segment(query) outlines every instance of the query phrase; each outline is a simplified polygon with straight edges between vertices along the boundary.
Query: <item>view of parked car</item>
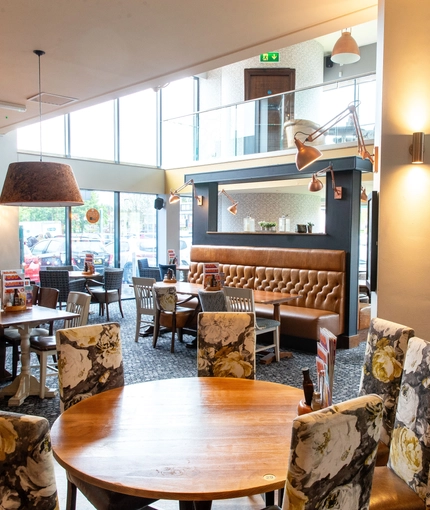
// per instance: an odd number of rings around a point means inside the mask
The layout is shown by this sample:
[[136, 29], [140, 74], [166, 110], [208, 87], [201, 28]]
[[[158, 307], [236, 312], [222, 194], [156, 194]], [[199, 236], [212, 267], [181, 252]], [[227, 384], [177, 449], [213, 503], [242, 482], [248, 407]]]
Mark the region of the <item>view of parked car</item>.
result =
[[[78, 237], [72, 237], [72, 258], [71, 263], [79, 270], [84, 270], [85, 262], [85, 256], [88, 252], [94, 255], [94, 265], [97, 272], [103, 273], [105, 267], [110, 267], [110, 255], [99, 238], [94, 238], [86, 236], [80, 236]], [[65, 241], [64, 237], [55, 237], [50, 239], [44, 239], [33, 246], [31, 250], [32, 254], [39, 256], [40, 266], [56, 266], [60, 267], [66, 264], [65, 247]]]
[[[124, 283], [132, 283], [132, 276], [134, 276], [133, 269], [133, 263], [137, 264], [137, 260], [146, 256], [139, 248], [137, 240], [130, 238], [122, 238], [120, 242], [120, 267], [124, 268], [123, 279]], [[106, 244], [106, 249], [109, 253], [111, 257], [111, 266], [114, 262], [114, 243], [115, 242], [111, 241]]]
[[29, 278], [32, 282], [39, 283], [40, 277], [39, 279], [40, 262], [38, 256], [32, 253], [30, 249], [27, 245], [24, 245], [24, 268], [25, 278]]

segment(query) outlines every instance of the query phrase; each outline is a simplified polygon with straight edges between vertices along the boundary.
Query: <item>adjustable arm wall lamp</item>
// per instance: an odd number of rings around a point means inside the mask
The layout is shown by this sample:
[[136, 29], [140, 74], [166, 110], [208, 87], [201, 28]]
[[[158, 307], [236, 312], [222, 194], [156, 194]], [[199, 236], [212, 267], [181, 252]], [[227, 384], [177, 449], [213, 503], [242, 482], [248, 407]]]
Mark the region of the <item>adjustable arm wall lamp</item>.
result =
[[218, 194], [219, 196], [221, 195], [225, 195], [232, 203], [233, 204], [226, 209], [232, 214], [235, 215], [237, 214], [237, 208], [238, 202], [236, 201], [230, 196], [228, 194], [223, 188]]
[[[374, 161], [373, 157], [368, 151], [365, 145], [363, 135], [359, 123], [357, 112], [357, 108], [361, 102], [355, 101], [348, 105], [348, 107], [328, 122], [310, 134], [308, 134], [298, 131], [294, 136], [294, 141], [298, 151], [296, 155], [296, 165], [298, 170], [300, 171], [307, 167], [322, 156], [322, 154], [316, 147], [304, 145], [307, 142], [313, 142], [349, 115], [351, 115], [353, 120], [354, 125], [357, 136], [358, 150], [358, 154], [364, 159], [368, 159], [373, 165]], [[300, 133], [300, 134], [306, 135], [304, 142], [301, 141], [295, 136]]]
[[198, 205], [201, 206], [203, 205], [203, 196], [198, 196], [195, 189], [194, 180], [190, 179], [187, 181], [177, 189], [172, 192], [173, 191], [170, 192], [169, 203], [171, 204], [175, 203], [179, 201], [181, 197], [180, 198], [179, 192], [189, 185], [192, 185], [194, 194], [194, 198], [196, 199]]
[[308, 190], [312, 192], [317, 192], [323, 189], [323, 184], [317, 177], [328, 171], [331, 173], [332, 181], [332, 188], [334, 192], [334, 199], [342, 199], [342, 187], [336, 186], [332, 163], [329, 166], [317, 172], [312, 175], [312, 179], [308, 185]]

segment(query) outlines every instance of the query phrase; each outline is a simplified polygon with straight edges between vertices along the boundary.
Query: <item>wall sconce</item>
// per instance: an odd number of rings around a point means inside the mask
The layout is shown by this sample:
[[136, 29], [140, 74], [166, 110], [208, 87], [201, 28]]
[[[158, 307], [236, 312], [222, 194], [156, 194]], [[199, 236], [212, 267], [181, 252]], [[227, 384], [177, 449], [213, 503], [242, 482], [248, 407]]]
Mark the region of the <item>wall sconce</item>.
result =
[[412, 143], [409, 148], [409, 152], [412, 157], [412, 164], [424, 164], [424, 132], [414, 132], [412, 139]]
[[360, 60], [360, 52], [357, 43], [353, 37], [352, 38], [351, 32], [346, 29], [341, 31], [341, 37], [337, 41], [334, 46], [332, 52], [331, 60], [336, 63], [341, 65], [354, 63]]
[[[328, 122], [310, 134], [304, 133], [299, 131], [294, 136], [294, 141], [298, 151], [296, 155], [296, 168], [300, 171], [307, 167], [322, 156], [322, 154], [316, 147], [304, 145], [307, 142], [312, 142], [327, 132], [327, 131], [349, 115], [353, 116], [352, 117], [357, 136], [358, 152], [362, 159], [368, 159], [373, 165], [374, 161], [373, 157], [367, 150], [365, 145], [363, 135], [359, 123], [358, 115], [356, 110], [360, 103], [359, 101], [354, 101], [348, 105], [348, 107]], [[307, 136], [306, 137], [303, 143], [295, 136], [300, 133]]]
[[234, 198], [230, 197], [224, 189], [222, 189], [218, 194], [219, 196], [223, 194], [224, 195], [232, 202], [232, 205], [227, 208], [227, 209], [231, 214], [235, 215], [237, 214], [237, 210], [238, 202], [232, 199]]
[[362, 185], [361, 188], [361, 200], [362, 202], [366, 202], [368, 201], [368, 197], [366, 191], [366, 190]]
[[169, 203], [171, 204], [175, 203], [179, 201], [181, 197], [180, 198], [179, 192], [187, 186], [192, 185], [194, 193], [194, 197], [197, 201], [197, 205], [202, 206], [203, 204], [203, 196], [200, 196], [196, 195], [196, 192], [193, 179], [190, 179], [177, 189], [172, 192], [173, 191], [170, 192]]
[[337, 187], [335, 184], [335, 179], [332, 164], [329, 165], [329, 166], [319, 171], [312, 175], [312, 179], [308, 185], [308, 190], [311, 192], [315, 192], [319, 191], [323, 189], [323, 183], [317, 177], [328, 171], [330, 171], [332, 179], [332, 188], [334, 192], [334, 199], [338, 200], [342, 198], [342, 187]]

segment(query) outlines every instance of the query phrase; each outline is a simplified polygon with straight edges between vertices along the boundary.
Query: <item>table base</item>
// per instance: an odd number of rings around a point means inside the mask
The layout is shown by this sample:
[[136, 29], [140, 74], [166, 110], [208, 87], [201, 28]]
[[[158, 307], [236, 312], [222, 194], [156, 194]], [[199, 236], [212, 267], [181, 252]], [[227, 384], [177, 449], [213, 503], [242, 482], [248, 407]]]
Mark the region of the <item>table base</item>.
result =
[[212, 506], [212, 501], [179, 501], [179, 510], [211, 510]]
[[[7, 396], [12, 396], [8, 402], [8, 406], [18, 406], [22, 404], [27, 396], [39, 396], [40, 390], [40, 383], [37, 378], [32, 375], [24, 377], [20, 373], [11, 384], [0, 390], [0, 398]], [[45, 388], [45, 398], [52, 398], [56, 396], [56, 390], [52, 390], [46, 387]]]

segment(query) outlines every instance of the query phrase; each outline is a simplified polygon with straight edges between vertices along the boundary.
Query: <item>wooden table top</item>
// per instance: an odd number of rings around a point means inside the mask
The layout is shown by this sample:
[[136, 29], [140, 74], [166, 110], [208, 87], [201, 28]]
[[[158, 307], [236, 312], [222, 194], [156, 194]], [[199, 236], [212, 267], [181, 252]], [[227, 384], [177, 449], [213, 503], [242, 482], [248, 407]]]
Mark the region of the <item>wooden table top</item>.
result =
[[72, 474], [95, 485], [119, 492], [145, 497], [183, 501], [225, 499], [263, 493], [284, 487], [287, 470], [292, 425], [303, 391], [292, 387], [264, 381], [240, 379], [194, 377], [146, 382], [108, 391], [82, 401], [65, 411], [54, 423], [51, 433], [54, 455], [58, 462]]
[[69, 271], [69, 278], [83, 278], [90, 279], [94, 277], [98, 276], [102, 273], [96, 272], [95, 272], [91, 274], [85, 273], [81, 271]]
[[42, 323], [54, 320], [64, 320], [78, 316], [79, 314], [36, 305], [21, 311], [0, 312], [0, 327], [7, 327], [30, 323]]

